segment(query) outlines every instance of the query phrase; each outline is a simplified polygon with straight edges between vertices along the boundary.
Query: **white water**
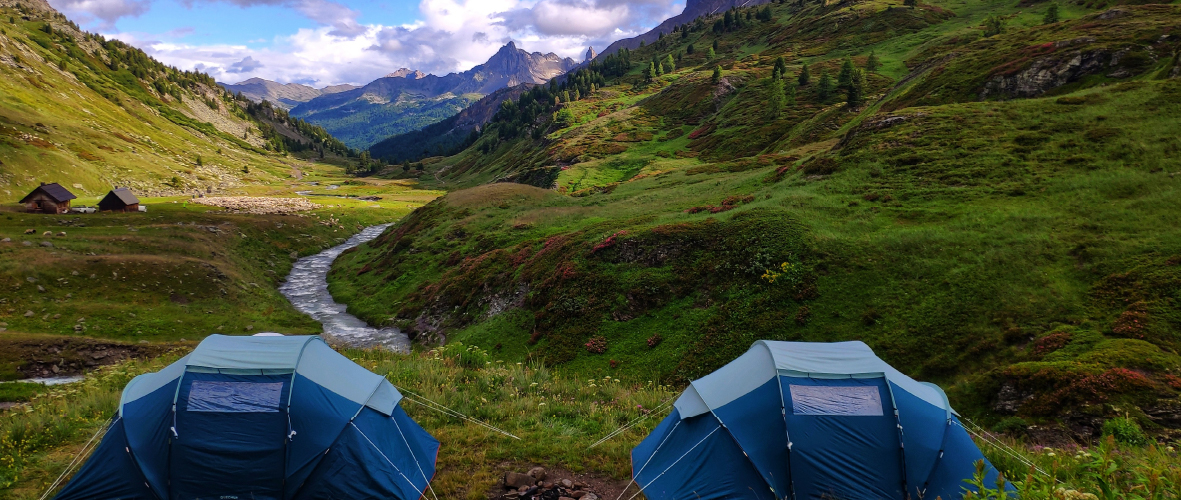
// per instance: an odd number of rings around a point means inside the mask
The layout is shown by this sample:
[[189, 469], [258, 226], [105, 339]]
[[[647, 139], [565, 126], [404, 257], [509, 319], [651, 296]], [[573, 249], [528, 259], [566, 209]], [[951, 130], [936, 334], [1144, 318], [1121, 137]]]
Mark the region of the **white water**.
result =
[[13, 381], [11, 382], [28, 383], [36, 383], [51, 386], [72, 383], [84, 380], [86, 376], [80, 375], [75, 376], [62, 376], [58, 377], [36, 378], [25, 379]]
[[356, 317], [346, 312], [346, 306], [335, 302], [328, 290], [327, 275], [333, 262], [344, 252], [379, 237], [390, 224], [368, 227], [343, 244], [297, 261], [280, 290], [298, 310], [311, 316], [323, 325], [323, 337], [331, 342], [358, 347], [372, 347], [381, 346], [397, 352], [409, 352], [410, 342], [406, 334], [395, 327], [375, 328]]

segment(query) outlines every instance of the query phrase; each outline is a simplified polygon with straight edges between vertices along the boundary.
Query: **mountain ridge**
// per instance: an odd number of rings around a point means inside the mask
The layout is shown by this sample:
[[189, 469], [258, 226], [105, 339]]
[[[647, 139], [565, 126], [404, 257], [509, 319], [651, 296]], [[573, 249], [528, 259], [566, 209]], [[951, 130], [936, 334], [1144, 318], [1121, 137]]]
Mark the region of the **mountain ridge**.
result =
[[285, 110], [289, 110], [299, 104], [323, 95], [342, 92], [359, 88], [350, 84], [331, 85], [319, 89], [307, 85], [296, 83], [289, 83], [285, 84], [257, 77], [253, 77], [244, 81], [232, 84], [218, 82], [218, 85], [233, 93], [239, 93], [258, 104], [265, 100]]
[[403, 68], [359, 88], [333, 94], [322, 95], [293, 107], [292, 115], [324, 127], [351, 147], [366, 148], [388, 137], [420, 129], [455, 115], [474, 102], [499, 90], [526, 83], [541, 84], [576, 67], [578, 63], [571, 58], [563, 58], [553, 53], [527, 52], [510, 41], [486, 62], [466, 71], [439, 76]]

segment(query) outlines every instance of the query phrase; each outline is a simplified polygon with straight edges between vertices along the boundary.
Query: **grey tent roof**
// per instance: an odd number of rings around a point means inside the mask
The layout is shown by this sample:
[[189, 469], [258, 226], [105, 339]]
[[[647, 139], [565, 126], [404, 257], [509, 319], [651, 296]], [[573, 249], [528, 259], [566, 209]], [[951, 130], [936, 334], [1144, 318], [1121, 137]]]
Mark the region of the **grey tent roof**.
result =
[[78, 198], [64, 187], [57, 183], [52, 183], [44, 184], [44, 183], [32, 191], [31, 193], [21, 200], [21, 203], [25, 203], [39, 190], [43, 192], [57, 202], [64, 202]]
[[683, 419], [706, 413], [726, 405], [781, 375], [793, 377], [822, 378], [884, 378], [898, 387], [935, 406], [953, 413], [942, 390], [938, 386], [913, 380], [877, 357], [869, 346], [859, 341], [828, 343], [757, 341], [746, 353], [711, 374], [693, 381], [674, 404]]
[[390, 416], [403, 395], [383, 377], [369, 371], [333, 350], [318, 336], [283, 336], [247, 337], [212, 335], [201, 342], [193, 352], [161, 371], [138, 376], [130, 382], [124, 390], [119, 407], [121, 412], [124, 405], [141, 398], [174, 381], [186, 372], [237, 374], [241, 375], [262, 374], [297, 374], [347, 399], [366, 406]]
[[112, 195], [119, 199], [124, 205], [131, 205], [140, 203], [140, 201], [127, 187], [117, 187], [108, 193], [108, 194], [105, 198], [111, 197]]

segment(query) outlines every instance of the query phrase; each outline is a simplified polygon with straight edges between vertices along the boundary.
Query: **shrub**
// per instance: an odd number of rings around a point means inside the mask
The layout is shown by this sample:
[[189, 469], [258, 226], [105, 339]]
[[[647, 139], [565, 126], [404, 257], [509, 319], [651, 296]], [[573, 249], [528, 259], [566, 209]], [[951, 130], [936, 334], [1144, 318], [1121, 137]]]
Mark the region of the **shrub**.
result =
[[586, 350], [590, 353], [595, 354], [601, 354], [606, 352], [608, 346], [607, 341], [603, 336], [594, 336], [585, 345]]
[[1126, 417], [1118, 417], [1106, 420], [1102, 428], [1102, 433], [1104, 437], [1111, 436], [1115, 441], [1132, 446], [1144, 446], [1150, 441], [1136, 421]]
[[647, 339], [647, 344], [649, 348], [654, 348], [658, 346], [663, 340], [662, 336], [658, 333], [657, 333]]
[[1016, 434], [1024, 433], [1029, 426], [1028, 422], [1019, 417], [1007, 417], [993, 426], [992, 431], [997, 433]]

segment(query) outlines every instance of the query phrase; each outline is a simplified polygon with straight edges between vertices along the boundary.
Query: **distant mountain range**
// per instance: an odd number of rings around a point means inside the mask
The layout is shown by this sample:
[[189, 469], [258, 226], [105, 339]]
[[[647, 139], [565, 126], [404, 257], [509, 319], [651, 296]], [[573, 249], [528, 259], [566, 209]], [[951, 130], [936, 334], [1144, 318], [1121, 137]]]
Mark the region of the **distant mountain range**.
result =
[[577, 66], [577, 61], [552, 54], [530, 53], [509, 42], [486, 62], [467, 71], [440, 76], [432, 75], [404, 68], [361, 87], [334, 93], [325, 93], [298, 104], [291, 110], [292, 115], [322, 126], [351, 147], [364, 149], [390, 136], [418, 130], [451, 117], [480, 99], [499, 90], [526, 83], [540, 84]]
[[277, 107], [288, 110], [301, 103], [309, 101], [322, 95], [342, 92], [359, 88], [354, 85], [340, 85], [330, 86], [319, 89], [309, 86], [295, 83], [283, 84], [259, 78], [253, 78], [234, 84], [218, 83], [219, 85], [232, 93], [240, 93], [254, 102], [269, 101]]

